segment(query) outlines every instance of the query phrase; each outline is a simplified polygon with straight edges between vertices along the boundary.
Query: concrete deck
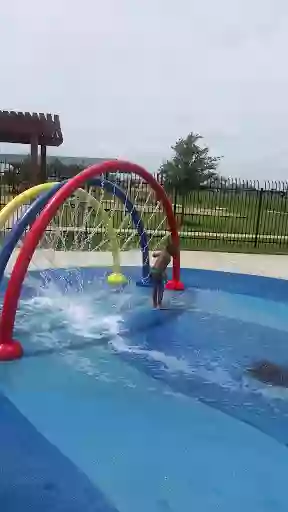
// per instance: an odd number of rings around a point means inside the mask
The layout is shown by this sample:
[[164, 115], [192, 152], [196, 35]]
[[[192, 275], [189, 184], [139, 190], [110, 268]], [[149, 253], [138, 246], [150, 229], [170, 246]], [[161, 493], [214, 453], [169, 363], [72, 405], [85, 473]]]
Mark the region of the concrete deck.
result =
[[[194, 251], [181, 251], [181, 268], [193, 268], [247, 274], [258, 275], [277, 278], [288, 279], [288, 255], [268, 255], [229, 253], [225, 253]], [[112, 257], [110, 252], [80, 252], [74, 251], [67, 252], [48, 250], [39, 249], [34, 256], [29, 269], [42, 269], [54, 267], [110, 266], [112, 263]], [[126, 266], [141, 266], [141, 254], [139, 250], [133, 250], [121, 253], [121, 265]], [[12, 266], [14, 265], [18, 252], [18, 250], [13, 253], [8, 265], [7, 272], [11, 272]]]

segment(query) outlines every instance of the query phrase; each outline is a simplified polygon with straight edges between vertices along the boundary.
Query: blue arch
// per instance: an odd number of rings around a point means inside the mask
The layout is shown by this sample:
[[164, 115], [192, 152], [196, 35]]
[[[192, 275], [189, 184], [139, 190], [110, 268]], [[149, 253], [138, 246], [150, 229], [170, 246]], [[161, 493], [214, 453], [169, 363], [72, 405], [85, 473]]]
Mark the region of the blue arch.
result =
[[0, 254], [0, 281], [1, 283], [5, 270], [6, 266], [13, 251], [22, 235], [27, 227], [34, 222], [37, 214], [41, 212], [47, 202], [51, 199], [58, 189], [62, 187], [65, 182], [62, 182], [55, 185], [47, 192], [39, 196], [26, 211], [20, 219], [12, 228], [10, 233], [5, 237]]
[[[33, 223], [36, 217], [42, 210], [46, 204], [60, 188], [64, 185], [65, 181], [55, 185], [47, 192], [38, 197], [27, 210], [18, 222], [13, 227], [10, 233], [5, 237], [0, 254], [0, 283], [2, 280], [6, 266], [13, 251], [26, 228]], [[95, 179], [89, 182], [90, 185], [103, 187], [107, 192], [114, 193], [118, 199], [124, 203], [126, 211], [130, 214], [134, 225], [139, 235], [142, 254], [142, 281], [146, 281], [149, 277], [150, 268], [149, 263], [149, 253], [147, 237], [142, 220], [139, 215], [132, 202], [127, 197], [124, 191], [116, 185], [106, 180]]]
[[150, 272], [149, 255], [149, 251], [147, 235], [144, 226], [143, 222], [140, 216], [134, 205], [129, 198], [125, 192], [117, 185], [113, 183], [108, 180], [101, 180], [100, 178], [96, 178], [88, 182], [88, 185], [103, 187], [107, 192], [115, 196], [124, 204], [126, 213], [130, 214], [133, 222], [134, 226], [138, 233], [140, 241], [140, 246], [142, 254], [142, 277], [143, 285], [149, 277]]

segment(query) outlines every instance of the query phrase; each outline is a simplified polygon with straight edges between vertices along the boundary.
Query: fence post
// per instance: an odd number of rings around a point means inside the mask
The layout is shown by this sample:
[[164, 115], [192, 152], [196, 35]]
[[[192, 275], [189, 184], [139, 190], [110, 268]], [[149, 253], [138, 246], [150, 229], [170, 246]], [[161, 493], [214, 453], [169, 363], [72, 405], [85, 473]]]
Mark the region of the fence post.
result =
[[177, 188], [175, 188], [174, 199], [173, 209], [174, 215], [176, 218], [177, 208]]
[[259, 232], [261, 216], [263, 199], [263, 194], [264, 190], [265, 189], [261, 188], [259, 194], [259, 198], [257, 215], [256, 222], [255, 231], [254, 248], [256, 248], [258, 243]]

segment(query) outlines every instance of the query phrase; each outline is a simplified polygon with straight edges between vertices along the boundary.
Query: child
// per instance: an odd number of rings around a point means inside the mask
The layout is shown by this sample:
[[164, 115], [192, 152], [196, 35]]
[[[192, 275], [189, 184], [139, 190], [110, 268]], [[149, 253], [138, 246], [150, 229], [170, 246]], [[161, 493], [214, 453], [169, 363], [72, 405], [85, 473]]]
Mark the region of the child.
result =
[[156, 251], [152, 253], [152, 257], [156, 259], [152, 267], [151, 266], [150, 274], [153, 285], [153, 304], [154, 308], [160, 308], [162, 304], [163, 297], [165, 284], [167, 281], [167, 277], [166, 270], [171, 260], [171, 257], [176, 256], [177, 250], [174, 246], [170, 240], [169, 240], [165, 248], [160, 251]]

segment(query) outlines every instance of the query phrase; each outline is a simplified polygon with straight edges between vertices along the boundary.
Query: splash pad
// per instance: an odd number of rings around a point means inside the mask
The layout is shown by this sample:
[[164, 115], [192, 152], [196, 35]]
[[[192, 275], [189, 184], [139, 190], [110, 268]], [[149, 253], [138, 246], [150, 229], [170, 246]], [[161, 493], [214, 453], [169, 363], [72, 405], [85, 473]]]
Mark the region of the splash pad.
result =
[[[52, 268], [56, 266], [56, 259], [63, 250], [79, 248], [84, 251], [100, 250], [106, 243], [113, 254], [112, 273], [108, 274], [107, 281], [114, 286], [121, 286], [127, 282], [127, 276], [121, 273], [120, 264], [120, 250], [125, 250], [138, 234], [142, 255], [142, 274], [139, 278], [139, 285], [149, 285], [149, 251], [148, 232], [151, 240], [157, 240], [153, 250], [170, 234], [175, 247], [179, 247], [179, 237], [171, 203], [162, 187], [151, 174], [138, 165], [122, 161], [111, 161], [89, 167], [71, 179], [63, 183], [44, 184], [25, 192], [10, 202], [0, 213], [0, 228], [16, 210], [28, 200], [32, 200], [44, 191], [46, 192], [36, 199], [26, 211], [19, 221], [14, 224], [10, 234], [4, 242], [0, 257], [0, 277], [2, 277], [9, 259], [22, 236], [29, 229], [23, 240], [6, 289], [3, 304], [0, 328], [0, 360], [5, 361], [19, 358], [24, 354], [20, 341], [13, 339], [14, 324], [23, 282], [33, 260], [33, 255], [40, 250], [48, 260]], [[113, 226], [113, 218], [116, 208], [112, 208], [108, 217], [104, 203], [107, 192], [111, 194], [115, 202], [115, 197], [122, 202], [123, 213], [131, 214], [123, 218], [115, 230]], [[165, 287], [170, 290], [183, 290], [184, 286], [180, 279], [180, 255], [173, 258], [172, 278]], [[151, 191], [139, 213], [129, 197], [133, 188], [135, 204], [143, 181], [150, 185]], [[117, 185], [117, 176], [127, 172], [130, 183], [125, 192]], [[145, 224], [149, 222], [156, 212], [161, 213], [157, 229], [145, 229]], [[93, 185], [94, 179], [100, 191], [98, 199], [90, 190]], [[92, 239], [103, 233], [103, 225], [108, 237], [96, 242]], [[125, 240], [121, 247], [117, 240], [125, 234]], [[133, 187], [133, 175], [137, 176], [137, 185]], [[113, 175], [113, 182], [104, 177]], [[127, 226], [127, 219], [132, 222], [132, 227]], [[146, 213], [146, 205], [154, 209], [148, 209], [148, 217]], [[88, 191], [81, 189], [88, 185]], [[94, 217], [93, 227], [90, 221]]]
[[[15, 338], [20, 340], [26, 355], [19, 364], [2, 365], [1, 389], [15, 408], [6, 417], [7, 403], [1, 402], [4, 415], [1, 426], [4, 478], [8, 475], [11, 509], [15, 511], [14, 497], [21, 499], [19, 510], [32, 510], [31, 503], [43, 503], [43, 463], [48, 459], [43, 446], [48, 441], [81, 471], [117, 510], [147, 511], [172, 510], [179, 512], [192, 503], [199, 509], [212, 509], [217, 499], [218, 508], [225, 510], [249, 508], [260, 512], [267, 503], [266, 510], [287, 509], [286, 476], [287, 464], [287, 391], [269, 387], [254, 380], [246, 372], [247, 362], [261, 355], [285, 361], [287, 340], [287, 304], [282, 303], [287, 297], [287, 284], [230, 273], [199, 271], [183, 268], [181, 275], [186, 287], [185, 293], [167, 294], [169, 304], [183, 304], [183, 310], [155, 311], [151, 310], [151, 290], [135, 283], [150, 285], [144, 281], [150, 266], [144, 251], [146, 237], [150, 249], [155, 249], [170, 228], [166, 224], [166, 212], [154, 196], [149, 204], [140, 206], [137, 197], [139, 183], [125, 189], [125, 183], [116, 182], [130, 200], [144, 227], [144, 232], [132, 220], [132, 214], [119, 216], [119, 210], [128, 210], [128, 200], [113, 210], [117, 197], [104, 189], [104, 179], [115, 185], [115, 176], [98, 177], [103, 186], [81, 184], [81, 188], [97, 199], [112, 221], [120, 257], [120, 272], [128, 281], [127, 285], [110, 285], [107, 278], [114, 272], [115, 264], [108, 227], [102, 214], [73, 194], [61, 204], [40, 236], [32, 257], [25, 259], [26, 273], [14, 335], [1, 340], [9, 357], [9, 342], [15, 359]], [[34, 224], [31, 212], [41, 195], [29, 207], [11, 230], [20, 236], [18, 245], [6, 239], [3, 247], [13, 277], [13, 263], [26, 246], [27, 238], [45, 211], [45, 206]], [[59, 501], [59, 487], [65, 475], [73, 504], [79, 496], [77, 482], [54, 454], [48, 481], [56, 486], [54, 510]], [[158, 231], [149, 224], [151, 209], [160, 209]], [[28, 435], [23, 420], [25, 416], [36, 431]], [[141, 252], [126, 250], [135, 247], [133, 238], [141, 244]], [[29, 472], [33, 453], [37, 455], [33, 473]], [[15, 409], [21, 411], [22, 421], [15, 419]], [[269, 463], [263, 470], [263, 452]], [[7, 284], [7, 269], [2, 283]], [[27, 492], [15, 493], [17, 487]], [[85, 510], [85, 503], [76, 510]], [[39, 446], [39, 432], [43, 438]], [[51, 493], [44, 494], [51, 501]]]

